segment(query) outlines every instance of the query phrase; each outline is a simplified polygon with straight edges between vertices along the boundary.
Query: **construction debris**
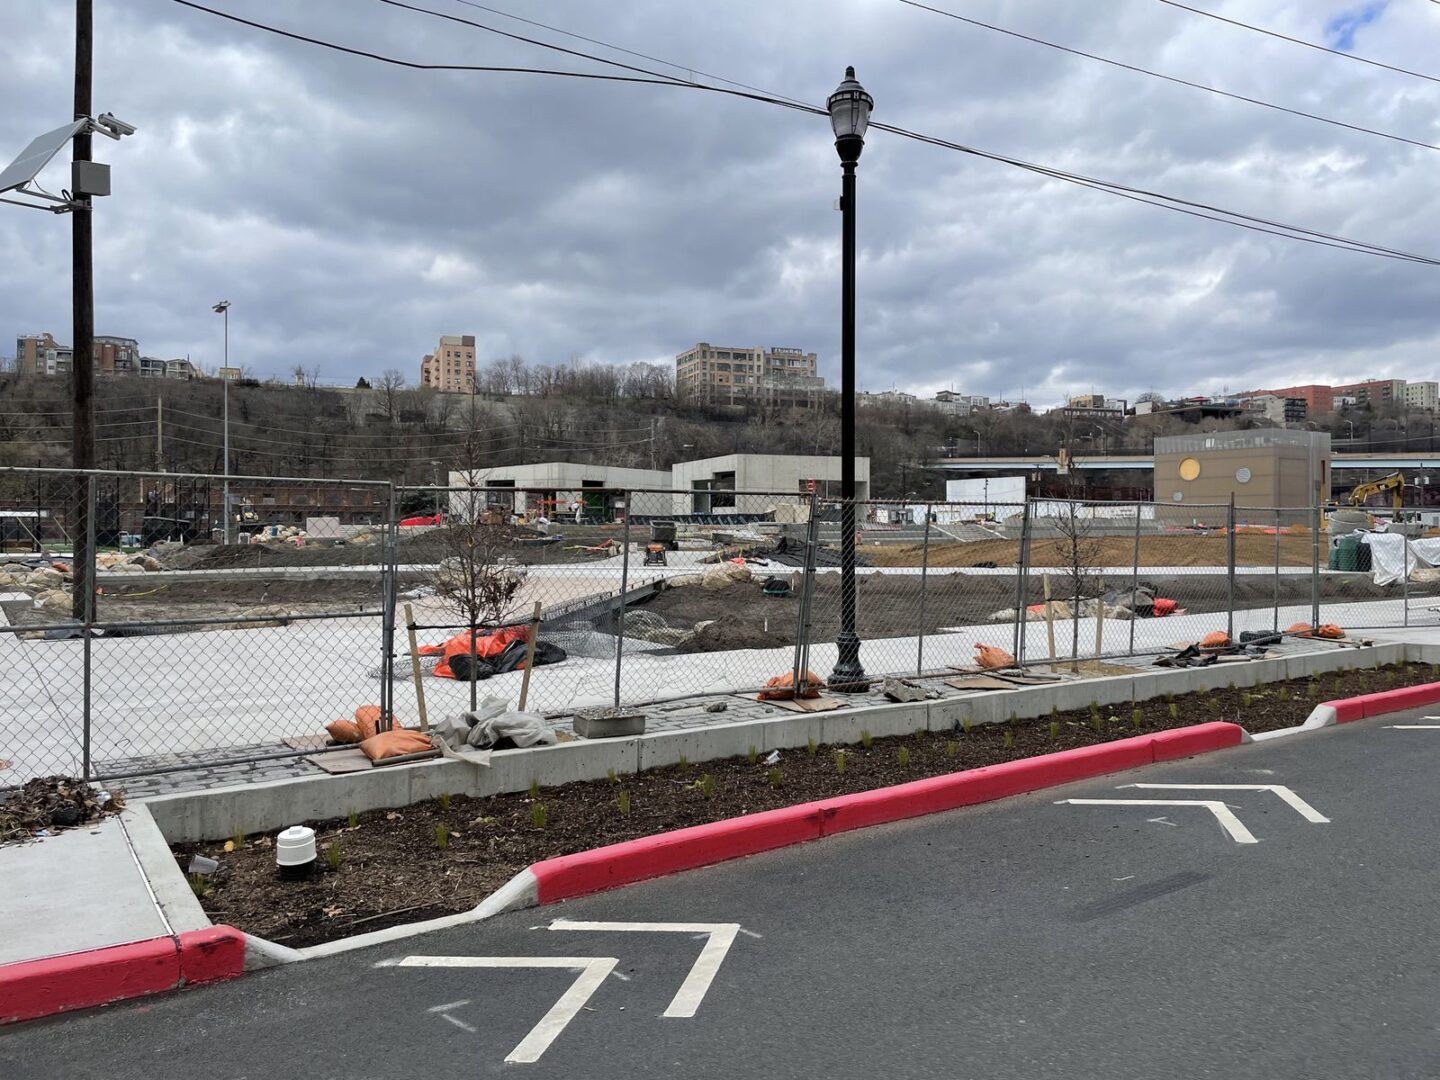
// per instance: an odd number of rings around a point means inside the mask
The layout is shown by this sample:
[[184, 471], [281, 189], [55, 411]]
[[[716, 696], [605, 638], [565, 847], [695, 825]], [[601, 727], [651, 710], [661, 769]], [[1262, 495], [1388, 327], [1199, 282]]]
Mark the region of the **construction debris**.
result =
[[52, 776], [32, 779], [0, 800], [0, 843], [47, 834], [49, 830], [67, 828], [100, 820], [103, 816], [119, 812], [124, 806], [123, 796], [97, 789], [80, 779], [61, 776]]

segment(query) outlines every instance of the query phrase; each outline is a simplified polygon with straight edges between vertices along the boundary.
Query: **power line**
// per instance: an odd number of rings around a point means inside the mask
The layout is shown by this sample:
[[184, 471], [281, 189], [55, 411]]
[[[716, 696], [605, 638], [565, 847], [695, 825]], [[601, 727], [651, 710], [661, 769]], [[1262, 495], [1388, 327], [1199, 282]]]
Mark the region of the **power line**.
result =
[[[1327, 234], [1179, 198], [1032, 163], [893, 126], [871, 122], [872, 128], [1005, 164], [1048, 177], [1172, 211], [1219, 222], [1252, 231], [1380, 257], [1440, 266], [1440, 260], [1365, 242]], [[353, 55], [400, 66], [428, 70], [512, 71], [539, 74], [557, 74], [614, 81], [650, 83], [736, 96], [818, 115], [827, 115], [826, 110], [773, 97], [664, 78], [651, 80], [625, 76], [608, 76], [571, 72], [548, 72], [540, 69], [479, 67], [471, 65], [427, 65], [374, 54], [272, 27], [200, 5], [192, 0], [172, 0], [178, 4], [271, 33]], [[1257, 227], [1253, 222], [1263, 222], [1266, 227]]]
[[1440, 145], [1434, 144], [1304, 111], [1221, 89], [1202, 83], [1162, 73], [989, 23], [914, 0], [898, 0], [902, 4], [949, 18], [964, 23], [1128, 71], [1145, 75], [1170, 83], [1202, 91], [1313, 121], [1418, 147], [1440, 151]]
[[1375, 60], [1353, 53], [1312, 42], [1276, 31], [1250, 24], [1175, 0], [1158, 0], [1163, 4], [1198, 15], [1335, 56], [1393, 72], [1432, 82], [1440, 82], [1440, 76], [1431, 75]]

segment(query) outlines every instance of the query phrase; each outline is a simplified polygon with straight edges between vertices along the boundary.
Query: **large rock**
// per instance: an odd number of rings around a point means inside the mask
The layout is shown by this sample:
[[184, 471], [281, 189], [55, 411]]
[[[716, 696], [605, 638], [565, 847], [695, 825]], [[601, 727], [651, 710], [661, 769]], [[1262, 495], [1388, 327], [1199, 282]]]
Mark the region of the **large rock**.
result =
[[65, 576], [55, 569], [47, 567], [30, 572], [22, 582], [25, 586], [47, 589], [54, 589], [64, 583]]
[[36, 603], [41, 607], [48, 610], [62, 610], [69, 611], [72, 605], [70, 594], [62, 590], [56, 589], [41, 593], [35, 597]]
[[703, 588], [710, 591], [718, 591], [752, 579], [752, 574], [748, 565], [726, 562], [706, 570], [701, 583]]

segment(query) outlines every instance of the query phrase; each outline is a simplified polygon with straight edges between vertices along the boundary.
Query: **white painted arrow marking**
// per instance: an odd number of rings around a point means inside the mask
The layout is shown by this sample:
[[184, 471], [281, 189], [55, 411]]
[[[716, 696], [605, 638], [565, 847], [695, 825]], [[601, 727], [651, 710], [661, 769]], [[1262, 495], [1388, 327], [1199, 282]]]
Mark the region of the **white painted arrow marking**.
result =
[[647, 932], [707, 934], [707, 941], [678, 991], [662, 1015], [669, 1018], [687, 1018], [694, 1017], [718, 970], [741, 928], [738, 923], [713, 924], [705, 923], [629, 922], [581, 921], [556, 919], [547, 928], [553, 931]]
[[1311, 823], [1329, 823], [1330, 819], [1323, 816], [1288, 787], [1279, 785], [1209, 784], [1137, 783], [1116, 786], [1122, 788], [1180, 790], [1255, 791], [1266, 791], [1274, 793]]
[[409, 956], [397, 961], [381, 961], [376, 967], [450, 967], [518, 969], [542, 968], [578, 971], [579, 975], [559, 999], [504, 1060], [508, 1063], [532, 1063], [538, 1060], [584, 1005], [618, 963], [618, 958], [564, 957]]
[[1147, 806], [1202, 807], [1212, 812], [1226, 833], [1237, 843], [1252, 844], [1259, 842], [1223, 802], [1200, 800], [1135, 800], [1113, 799], [1071, 799], [1057, 801], [1061, 804], [1100, 806]]

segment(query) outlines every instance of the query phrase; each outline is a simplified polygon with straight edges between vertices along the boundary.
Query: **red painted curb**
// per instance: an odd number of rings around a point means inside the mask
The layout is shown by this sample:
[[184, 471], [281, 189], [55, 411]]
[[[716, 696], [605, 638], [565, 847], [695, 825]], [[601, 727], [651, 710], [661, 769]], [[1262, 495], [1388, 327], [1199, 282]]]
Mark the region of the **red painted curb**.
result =
[[1431, 683], [1321, 703], [1335, 709], [1335, 723], [1345, 723], [1440, 702], [1440, 683]]
[[1213, 722], [1182, 729], [1079, 748], [735, 818], [633, 840], [539, 862], [529, 868], [537, 883], [537, 901], [545, 904], [851, 830], [995, 800], [1058, 785], [1240, 744], [1245, 736], [1237, 724]]
[[230, 927], [219, 926], [183, 934], [0, 966], [0, 1025], [101, 1005], [196, 984], [237, 976], [243, 972], [244, 935]]

